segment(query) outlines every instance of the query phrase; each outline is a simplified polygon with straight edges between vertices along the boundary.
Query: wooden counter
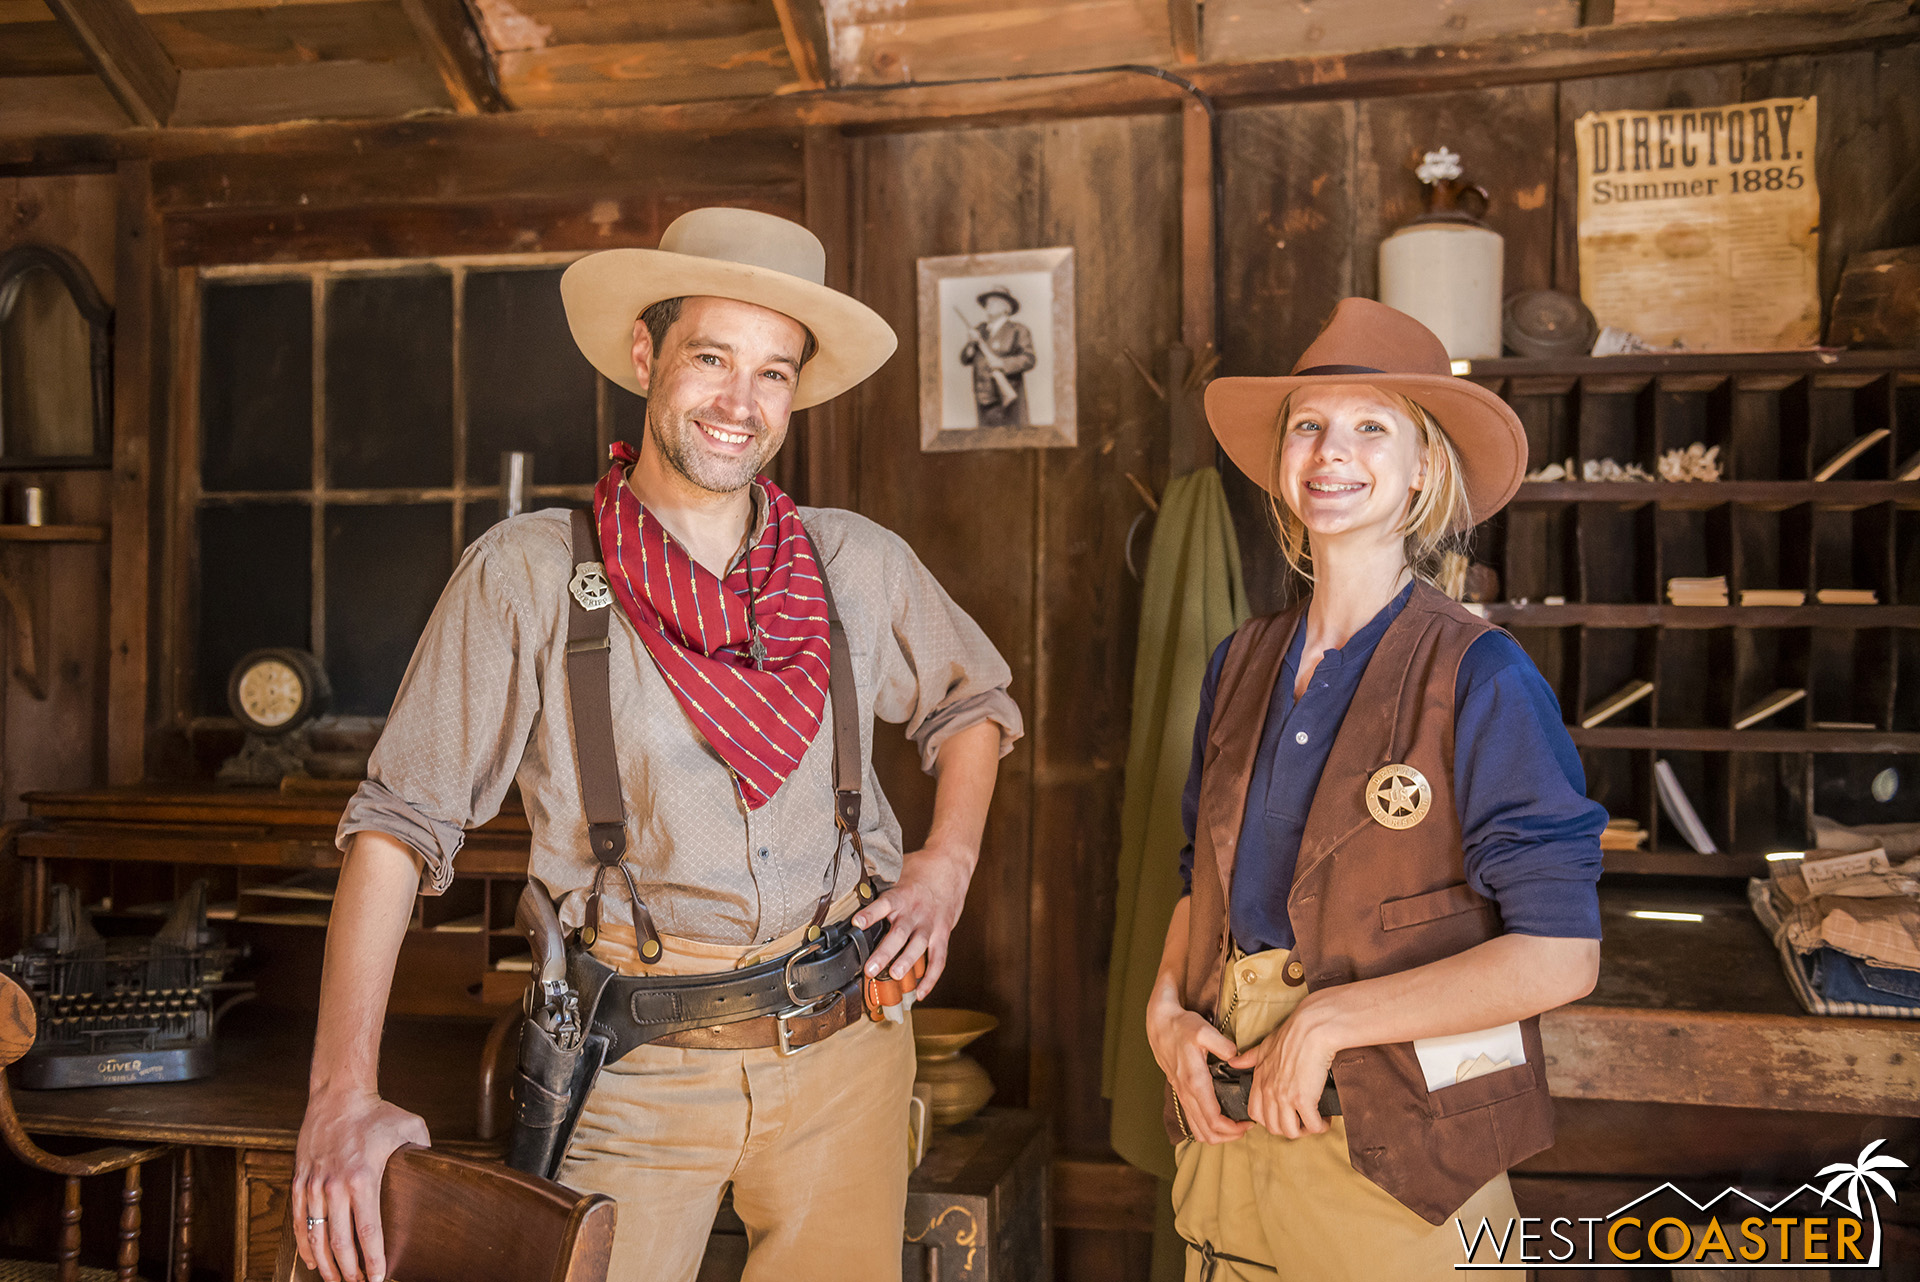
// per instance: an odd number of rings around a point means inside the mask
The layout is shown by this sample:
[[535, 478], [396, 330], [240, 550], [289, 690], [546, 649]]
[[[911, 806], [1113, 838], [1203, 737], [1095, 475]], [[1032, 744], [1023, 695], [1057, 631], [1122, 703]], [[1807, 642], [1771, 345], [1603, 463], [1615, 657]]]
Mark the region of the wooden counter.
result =
[[[1754, 918], [1739, 883], [1696, 886], [1619, 880], [1602, 885], [1603, 938], [1601, 979], [1590, 997], [1542, 1017], [1550, 1089], [1556, 1098], [1691, 1104], [1920, 1118], [1920, 1021], [1813, 1016], [1802, 1009], [1788, 987], [1776, 949]], [[1701, 922], [1636, 918], [1635, 912], [1698, 913]]]

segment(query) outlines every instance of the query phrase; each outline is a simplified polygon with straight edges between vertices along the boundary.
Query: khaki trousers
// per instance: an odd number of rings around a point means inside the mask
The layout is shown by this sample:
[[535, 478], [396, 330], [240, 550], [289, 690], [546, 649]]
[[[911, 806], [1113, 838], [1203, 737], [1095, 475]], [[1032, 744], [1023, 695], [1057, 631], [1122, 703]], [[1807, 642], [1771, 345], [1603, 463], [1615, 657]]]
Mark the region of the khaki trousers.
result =
[[[1465, 1254], [1453, 1219], [1434, 1227], [1351, 1167], [1343, 1118], [1333, 1117], [1328, 1132], [1289, 1141], [1256, 1125], [1239, 1139], [1217, 1146], [1186, 1139], [1177, 1146], [1173, 1197], [1176, 1229], [1187, 1242], [1186, 1282], [1406, 1282], [1432, 1282], [1464, 1276], [1522, 1282], [1524, 1270], [1455, 1273]], [[1244, 1051], [1280, 1027], [1307, 992], [1280, 979], [1290, 950], [1279, 949], [1229, 958], [1218, 1010], [1224, 1013], [1225, 1032]], [[1486, 1215], [1498, 1235], [1518, 1213], [1504, 1172], [1475, 1193], [1455, 1214], [1472, 1231]], [[1475, 1262], [1493, 1261], [1483, 1247]]]
[[[600, 1073], [556, 1179], [575, 1189], [607, 1193], [620, 1203], [609, 1278], [613, 1282], [691, 1282], [697, 1275], [722, 1194], [731, 1184], [734, 1208], [747, 1228], [749, 1256], [742, 1282], [804, 1282], [853, 1278], [897, 1282], [901, 1275], [903, 1221], [908, 1174], [907, 1121], [915, 1063], [910, 1026], [862, 1020], [788, 1057], [774, 1048], [734, 1051], [641, 1046]], [[801, 934], [751, 949], [731, 949], [695, 941], [664, 939], [665, 954], [655, 966], [638, 962], [632, 931], [609, 928], [593, 948], [596, 956], [627, 973], [684, 974], [730, 970], [797, 948]]]

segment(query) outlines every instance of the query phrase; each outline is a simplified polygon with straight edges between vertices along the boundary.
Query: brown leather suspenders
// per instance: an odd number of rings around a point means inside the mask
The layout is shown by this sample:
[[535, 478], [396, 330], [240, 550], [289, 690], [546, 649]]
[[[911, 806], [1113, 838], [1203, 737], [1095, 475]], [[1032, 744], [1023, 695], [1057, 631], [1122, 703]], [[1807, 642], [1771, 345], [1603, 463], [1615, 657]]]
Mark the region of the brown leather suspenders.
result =
[[[571, 515], [571, 550], [575, 571], [569, 584], [566, 672], [576, 760], [591, 849], [597, 866], [580, 942], [590, 948], [598, 934], [601, 895], [608, 871], [617, 869], [628, 888], [641, 957], [650, 963], [662, 956], [660, 938], [625, 857], [627, 835], [611, 707], [609, 628], [612, 602], [592, 515], [577, 509]], [[862, 762], [859, 709], [844, 627], [827, 580], [825, 563], [804, 530], [819, 570], [828, 613], [830, 640], [829, 689], [833, 711], [835, 820], [841, 835], [809, 928], [809, 938], [817, 938], [833, 903], [843, 845], [851, 844], [863, 873], [858, 894], [864, 903], [880, 892], [860, 835]]]

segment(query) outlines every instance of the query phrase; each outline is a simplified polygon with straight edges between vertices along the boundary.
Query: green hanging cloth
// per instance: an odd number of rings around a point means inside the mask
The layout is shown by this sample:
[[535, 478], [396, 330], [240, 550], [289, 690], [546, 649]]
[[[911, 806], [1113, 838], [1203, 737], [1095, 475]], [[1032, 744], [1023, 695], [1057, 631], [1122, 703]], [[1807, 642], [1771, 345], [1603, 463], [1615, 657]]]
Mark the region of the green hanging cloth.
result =
[[1145, 1009], [1162, 955], [1167, 925], [1181, 892], [1177, 855], [1186, 842], [1180, 813], [1205, 670], [1214, 648], [1248, 616], [1237, 542], [1220, 475], [1211, 466], [1170, 481], [1162, 501], [1147, 562], [1137, 648], [1118, 871], [1117, 916], [1109, 974], [1102, 1093], [1112, 1100], [1111, 1141], [1116, 1152], [1132, 1164], [1169, 1181], [1174, 1173], [1173, 1153], [1161, 1125], [1164, 1077], [1153, 1058], [1144, 1030]]

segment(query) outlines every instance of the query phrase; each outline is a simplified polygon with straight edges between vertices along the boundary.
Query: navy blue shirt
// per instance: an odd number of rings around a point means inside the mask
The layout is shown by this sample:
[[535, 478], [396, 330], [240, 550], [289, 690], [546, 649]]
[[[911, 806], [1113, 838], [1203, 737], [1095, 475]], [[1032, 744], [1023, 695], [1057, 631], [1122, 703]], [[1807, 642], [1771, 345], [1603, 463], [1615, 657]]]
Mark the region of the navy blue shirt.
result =
[[[1608, 819], [1604, 807], [1585, 797], [1584, 772], [1562, 722], [1557, 698], [1519, 644], [1497, 630], [1471, 644], [1457, 673], [1453, 784], [1469, 885], [1498, 904], [1506, 931], [1537, 936], [1600, 938], [1597, 886], [1602, 860], [1598, 838]], [[1250, 784], [1231, 886], [1231, 926], [1236, 943], [1248, 953], [1295, 944], [1287, 904], [1307, 815], [1334, 742], [1377, 644], [1411, 598], [1411, 584], [1340, 648], [1325, 650], [1302, 697], [1293, 697], [1307, 630], [1298, 626], [1274, 688]], [[1188, 844], [1180, 855], [1183, 884], [1190, 890], [1203, 756], [1229, 637], [1213, 654], [1204, 681], [1182, 813]]]

